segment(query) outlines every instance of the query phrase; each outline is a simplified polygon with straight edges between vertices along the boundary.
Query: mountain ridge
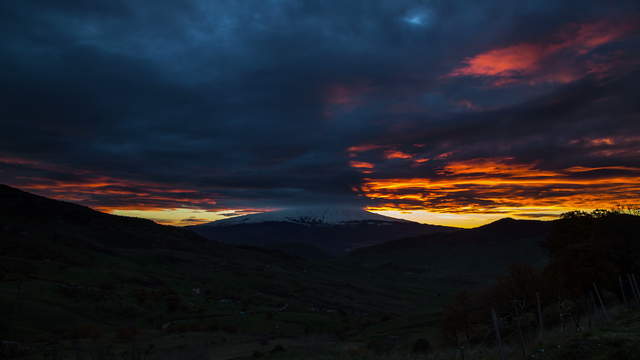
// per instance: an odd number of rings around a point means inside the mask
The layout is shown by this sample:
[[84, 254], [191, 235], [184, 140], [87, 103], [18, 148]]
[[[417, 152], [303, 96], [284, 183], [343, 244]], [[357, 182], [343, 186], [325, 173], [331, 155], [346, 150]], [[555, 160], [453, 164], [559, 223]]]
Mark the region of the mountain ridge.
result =
[[326, 224], [331, 225], [342, 224], [357, 221], [386, 222], [398, 222], [409, 223], [413, 221], [384, 216], [356, 208], [324, 207], [302, 207], [245, 215], [215, 221], [199, 225], [200, 226], [229, 226], [242, 224], [272, 222], [288, 222], [301, 224], [314, 225]]
[[[395, 239], [457, 229], [444, 226], [424, 224], [385, 216], [353, 208], [337, 208], [308, 207], [300, 209], [293, 209], [246, 215], [234, 218], [219, 220], [215, 222], [186, 227], [209, 239], [231, 244], [256, 246], [279, 249], [295, 255], [308, 257], [316, 252], [321, 258], [325, 254], [336, 256], [343, 255], [355, 249], [372, 245]], [[308, 251], [314, 248], [318, 251]], [[302, 246], [291, 246], [297, 244]]]

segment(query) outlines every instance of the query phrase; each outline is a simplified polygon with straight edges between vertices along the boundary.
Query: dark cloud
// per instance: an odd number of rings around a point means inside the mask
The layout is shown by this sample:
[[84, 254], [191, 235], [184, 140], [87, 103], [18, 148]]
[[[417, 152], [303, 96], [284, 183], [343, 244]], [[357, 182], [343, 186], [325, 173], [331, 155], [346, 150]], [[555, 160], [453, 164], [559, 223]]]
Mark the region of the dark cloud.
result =
[[[0, 25], [2, 128], [0, 139], [0, 181], [107, 209], [138, 204], [138, 208], [182, 206], [211, 209], [250, 209], [289, 206], [304, 203], [380, 203], [355, 191], [371, 179], [438, 177], [438, 172], [450, 162], [479, 158], [512, 157], [518, 163], [536, 163], [540, 169], [559, 171], [570, 167], [633, 166], [640, 160], [639, 145], [638, 66], [639, 44], [637, 23], [640, 7], [636, 1], [515, 2], [498, 0], [478, 2], [426, 0], [325, 2], [321, 1], [154, 1], [31, 1], [0, 4]], [[519, 44], [534, 44], [530, 49], [541, 52], [523, 65], [518, 57], [501, 73], [475, 68], [461, 72], [468, 60], [501, 48], [499, 62]], [[470, 189], [457, 197], [458, 203], [489, 204]], [[600, 24], [577, 41], [565, 32], [580, 28], [580, 24]], [[375, 144], [378, 148], [349, 155], [349, 146]], [[353, 168], [349, 161], [371, 162], [373, 169]], [[389, 157], [390, 151], [404, 152], [408, 157]], [[566, 46], [558, 51], [556, 39], [565, 39]], [[170, 193], [171, 188], [185, 189], [188, 193]]]

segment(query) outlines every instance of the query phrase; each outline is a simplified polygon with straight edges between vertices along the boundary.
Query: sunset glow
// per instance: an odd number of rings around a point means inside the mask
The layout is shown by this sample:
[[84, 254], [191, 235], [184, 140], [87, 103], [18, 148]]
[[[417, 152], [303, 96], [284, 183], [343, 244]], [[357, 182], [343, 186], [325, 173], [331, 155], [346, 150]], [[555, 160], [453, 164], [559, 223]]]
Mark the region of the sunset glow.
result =
[[[378, 206], [370, 206], [368, 210], [405, 218], [419, 218], [427, 222], [443, 216], [433, 214], [448, 214], [447, 223], [474, 224], [492, 218], [504, 216], [551, 219], [563, 212], [575, 210], [591, 210], [599, 208], [610, 208], [615, 205], [637, 207], [640, 203], [638, 199], [640, 192], [640, 167], [573, 167], [558, 171], [540, 170], [533, 164], [514, 163], [510, 158], [493, 159], [477, 159], [447, 163], [434, 178], [402, 178], [381, 179], [367, 178], [361, 188], [363, 195], [369, 198], [386, 202]], [[458, 221], [452, 214], [461, 215]]]
[[607, 21], [600, 21], [591, 23], [575, 24], [569, 24], [550, 36], [546, 41], [516, 44], [487, 51], [468, 58], [463, 61], [464, 65], [457, 68], [446, 76], [453, 77], [462, 77], [466, 76], [481, 77], [492, 79], [491, 85], [498, 87], [516, 83], [525, 83], [534, 84], [544, 82], [569, 83], [589, 74], [609, 71], [609, 68], [595, 58], [586, 63], [584, 67], [569, 63], [554, 61], [554, 66], [548, 66], [547, 62], [555, 56], [566, 56], [565, 53], [581, 56], [600, 46], [613, 42], [627, 35], [637, 27], [631, 20], [619, 24]]
[[[533, 2], [521, 7], [518, 2], [498, 1], [467, 3], [410, 0], [304, 6], [259, 1], [250, 5], [195, 3], [191, 6], [166, 5], [175, 16], [159, 19], [139, 4], [99, 6], [90, 14], [51, 2], [17, 2], [6, 7], [19, 21], [8, 21], [0, 45], [8, 74], [3, 95], [3, 130], [0, 134], [0, 183], [53, 199], [70, 201], [108, 213], [142, 217], [181, 226], [274, 209], [317, 206], [359, 207], [391, 216], [437, 224], [473, 226], [506, 216], [550, 220], [565, 211], [640, 205], [640, 111], [638, 107], [640, 8], [631, 1], [576, 4], [569, 2]], [[52, 29], [41, 36], [26, 29]]]

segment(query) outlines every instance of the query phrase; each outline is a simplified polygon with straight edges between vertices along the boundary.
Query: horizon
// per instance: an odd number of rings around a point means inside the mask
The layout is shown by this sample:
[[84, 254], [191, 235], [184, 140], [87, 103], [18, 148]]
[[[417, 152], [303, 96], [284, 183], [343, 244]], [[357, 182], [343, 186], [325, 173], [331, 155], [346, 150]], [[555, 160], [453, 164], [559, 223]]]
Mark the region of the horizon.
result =
[[[470, 229], [479, 227], [504, 219], [527, 220], [550, 221], [558, 219], [561, 214], [554, 216], [546, 216], [539, 218], [521, 217], [497, 214], [488, 214], [481, 216], [476, 214], [469, 216], [455, 214], [422, 212], [417, 213], [389, 210], [391, 211], [371, 211], [364, 208], [357, 209], [401, 220], [406, 220], [429, 225], [438, 225]], [[228, 211], [217, 212], [209, 219], [202, 218], [192, 222], [192, 217], [188, 217], [178, 209], [170, 211], [163, 210], [157, 211], [144, 211], [128, 210], [124, 211], [118, 210], [106, 212], [115, 215], [143, 218], [148, 219], [163, 225], [184, 226], [200, 225], [223, 220], [239, 217], [272, 212], [301, 210], [308, 207], [302, 208], [284, 208], [261, 211], [236, 213]], [[592, 211], [597, 209], [586, 209], [586, 211]], [[175, 220], [170, 217], [177, 216]]]
[[[189, 217], [185, 219], [185, 214], [179, 214], [181, 209], [165, 212], [166, 210], [153, 211], [145, 210], [139, 215], [136, 210], [122, 211], [117, 210], [108, 212], [101, 211], [98, 209], [91, 209], [107, 214], [151, 220], [162, 225], [168, 225], [182, 227], [206, 224], [222, 220], [230, 219], [243, 216], [247, 216], [267, 213], [271, 212], [292, 211], [298, 211], [303, 212], [309, 209], [319, 209], [328, 210], [333, 208], [326, 205], [313, 205], [294, 208], [285, 208], [243, 213], [236, 213], [227, 211], [223, 212], [215, 213], [210, 221], [191, 221]], [[509, 216], [491, 215], [479, 222], [477, 218], [471, 218], [468, 222], [460, 224], [461, 216], [453, 214], [442, 214], [436, 213], [435, 216], [450, 217], [449, 222], [443, 222], [439, 223], [426, 221], [421, 221], [422, 219], [412, 219], [411, 215], [403, 217], [397, 216], [394, 211], [375, 212], [356, 207], [336, 207], [339, 209], [359, 210], [396, 219], [412, 221], [418, 223], [429, 225], [436, 225], [456, 227], [463, 229], [471, 229], [480, 227], [498, 221], [506, 219], [521, 220], [552, 221], [559, 218], [560, 216], [550, 219], [542, 219], [520, 218]], [[53, 199], [71, 203], [82, 206], [82, 204], [77, 203], [63, 199]], [[23, 189], [15, 188], [15, 189], [40, 196], [43, 196]], [[166, 216], [176, 216], [175, 211], [178, 211], [177, 219], [166, 218]]]
[[[353, 208], [360, 210], [389, 217], [395, 219], [406, 220], [429, 225], [435, 225], [448, 226], [468, 229], [480, 227], [503, 219], [528, 220], [552, 221], [560, 217], [561, 214], [555, 217], [545, 217], [541, 219], [534, 219], [526, 217], [515, 217], [506, 215], [494, 214], [489, 214], [483, 217], [477, 215], [468, 217], [461, 215], [441, 213], [428, 213], [427, 217], [423, 214], [405, 213], [401, 211], [370, 211], [363, 208]], [[302, 212], [309, 208], [317, 208], [332, 209], [324, 206], [307, 206], [303, 207], [273, 209], [259, 212], [239, 213], [238, 214], [231, 212], [215, 213], [210, 220], [202, 221], [189, 221], [185, 223], [184, 218], [184, 214], [179, 215], [177, 222], [172, 219], [165, 217], [176, 214], [173, 212], [163, 214], [163, 211], [155, 212], [151, 214], [147, 211], [138, 212], [134, 210], [126, 211], [113, 211], [108, 213], [115, 215], [128, 216], [149, 219], [163, 225], [186, 226], [200, 225], [233, 218], [273, 212], [288, 211], [298, 211]]]
[[568, 211], [640, 206], [640, 8], [638, 1], [530, 2], [525, 5], [504, 0], [482, 2], [402, 0], [327, 4], [290, 1], [234, 3], [202, 1], [144, 3], [116, 1], [91, 6], [72, 0], [63, 3], [19, 2], [1, 5], [4, 30], [0, 35], [5, 84], [1, 92], [4, 111], [0, 141], [0, 182], [43, 196], [78, 203], [105, 213], [146, 218], [164, 224], [186, 226], [271, 210], [306, 206], [355, 207], [382, 215], [429, 224], [473, 228], [504, 218], [551, 220]]

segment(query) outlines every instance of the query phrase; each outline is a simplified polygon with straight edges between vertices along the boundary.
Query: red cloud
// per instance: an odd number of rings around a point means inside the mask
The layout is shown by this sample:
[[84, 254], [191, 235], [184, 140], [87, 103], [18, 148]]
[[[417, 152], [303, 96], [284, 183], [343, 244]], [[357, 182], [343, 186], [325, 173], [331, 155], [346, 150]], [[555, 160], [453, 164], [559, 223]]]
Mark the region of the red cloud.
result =
[[412, 155], [400, 151], [394, 150], [388, 150], [384, 152], [384, 157], [387, 159], [409, 159], [413, 157]]
[[358, 153], [360, 152], [364, 152], [381, 148], [383, 146], [379, 145], [369, 144], [364, 144], [362, 145], [352, 146], [347, 149], [348, 152]]
[[[34, 192], [41, 195], [61, 200], [74, 201], [101, 211], [110, 212], [116, 210], [155, 210], [179, 208], [202, 209], [207, 210], [216, 207], [216, 200], [197, 190], [180, 188], [173, 185], [142, 181], [102, 175], [92, 171], [75, 169], [55, 164], [24, 158], [0, 154], [0, 164], [21, 167], [29, 171], [29, 175], [17, 177], [10, 185]], [[60, 180], [51, 174], [65, 174], [68, 180]]]
[[467, 110], [476, 111], [480, 110], [482, 109], [471, 101], [467, 99], [460, 99], [462, 100], [455, 101], [454, 104], [460, 107], [466, 108]]
[[502, 86], [514, 83], [523, 82], [532, 84], [544, 82], [568, 83], [594, 72], [602, 72], [610, 68], [599, 62], [589, 61], [583, 66], [577, 66], [561, 59], [552, 66], [545, 66], [545, 62], [561, 54], [568, 55], [573, 58], [583, 55], [600, 46], [620, 39], [636, 28], [635, 24], [631, 22], [617, 24], [607, 21], [600, 21], [586, 24], [571, 24], [563, 28], [546, 41], [542, 42], [521, 43], [484, 52], [464, 60], [464, 65], [453, 70], [445, 77], [458, 77], [469, 76], [491, 78], [493, 86]]
[[374, 166], [373, 164], [368, 162], [354, 161], [350, 161], [350, 163], [349, 163], [351, 167], [356, 168], [363, 169], [361, 168], [370, 169], [374, 168]]
[[544, 55], [544, 49], [537, 45], [529, 44], [520, 44], [512, 46], [489, 51], [465, 60], [466, 65], [455, 70], [448, 75], [453, 76], [494, 76], [507, 77], [516, 75], [523, 72], [530, 71], [536, 67], [540, 60]]
[[351, 112], [364, 102], [367, 94], [371, 93], [374, 89], [373, 87], [369, 86], [363, 81], [351, 84], [336, 83], [328, 86], [324, 91], [324, 98], [325, 108], [324, 113], [326, 117], [330, 118], [334, 116], [337, 111], [347, 112]]
[[416, 167], [420, 166], [425, 163], [429, 161], [431, 159], [427, 158], [416, 158], [412, 160], [414, 161], [413, 162], [412, 167]]

